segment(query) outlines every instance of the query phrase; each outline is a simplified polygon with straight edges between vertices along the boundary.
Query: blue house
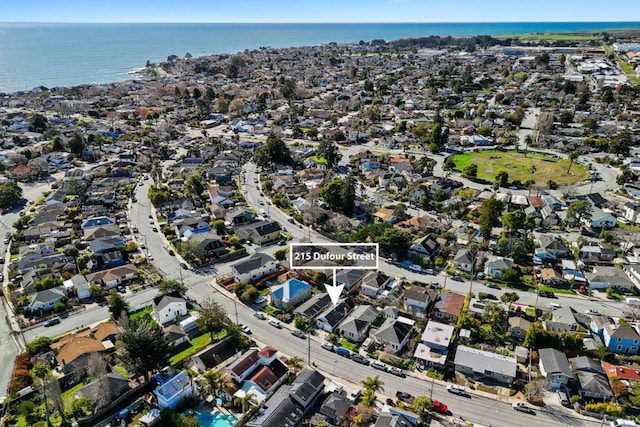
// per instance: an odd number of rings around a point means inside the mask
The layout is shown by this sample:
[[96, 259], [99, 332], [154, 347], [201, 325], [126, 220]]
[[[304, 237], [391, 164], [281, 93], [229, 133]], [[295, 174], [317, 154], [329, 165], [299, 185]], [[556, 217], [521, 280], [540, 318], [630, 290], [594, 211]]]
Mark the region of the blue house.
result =
[[116, 220], [106, 216], [98, 216], [96, 217], [90, 218], [86, 220], [81, 224], [81, 228], [84, 230], [95, 227], [110, 225], [116, 224]]
[[271, 290], [271, 302], [277, 309], [284, 309], [297, 306], [311, 297], [311, 286], [306, 282], [295, 279], [291, 279], [279, 285], [273, 286]]
[[190, 380], [185, 371], [178, 372], [179, 373], [160, 385], [154, 390], [154, 394], [156, 395], [160, 408], [175, 408], [179, 401], [186, 397], [194, 396], [196, 393], [195, 385]]
[[619, 326], [615, 329], [613, 329], [612, 325], [606, 324], [603, 330], [603, 336], [605, 345], [615, 353], [620, 354], [626, 354], [633, 355], [638, 354], [638, 350], [640, 346], [640, 335], [636, 329], [630, 326]]

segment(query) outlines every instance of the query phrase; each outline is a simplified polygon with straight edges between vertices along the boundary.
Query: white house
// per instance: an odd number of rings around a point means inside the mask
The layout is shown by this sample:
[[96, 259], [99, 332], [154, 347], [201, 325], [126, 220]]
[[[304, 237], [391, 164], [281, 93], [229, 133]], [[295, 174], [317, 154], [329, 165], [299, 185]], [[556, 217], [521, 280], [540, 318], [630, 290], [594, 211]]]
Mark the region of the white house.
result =
[[472, 253], [465, 249], [460, 249], [456, 254], [453, 260], [454, 266], [455, 269], [461, 271], [469, 273], [473, 273], [474, 264], [476, 259]]
[[160, 408], [173, 408], [177, 405], [179, 401], [186, 397], [194, 396], [196, 392], [195, 384], [191, 381], [185, 371], [182, 371], [167, 381], [157, 387], [154, 391]]
[[234, 277], [239, 281], [247, 282], [256, 281], [277, 271], [277, 261], [269, 255], [261, 253], [255, 253], [247, 259], [235, 264], [231, 267]]
[[63, 284], [67, 290], [70, 289], [75, 289], [76, 295], [79, 300], [83, 300], [87, 299], [91, 297], [90, 292], [90, 286], [84, 275], [80, 274], [76, 274], [69, 279], [63, 282]]
[[174, 295], [169, 294], [159, 296], [153, 299], [153, 310], [155, 319], [162, 325], [168, 324], [174, 322], [179, 318], [187, 315], [187, 304], [185, 300], [176, 294]]
[[540, 373], [549, 381], [552, 388], [559, 388], [566, 385], [568, 381], [573, 379], [574, 377], [573, 373], [569, 364], [567, 356], [562, 352], [556, 349], [551, 348], [539, 349], [540, 367]]
[[620, 211], [623, 218], [630, 223], [633, 224], [640, 222], [640, 204], [633, 203], [627, 202], [619, 206]]

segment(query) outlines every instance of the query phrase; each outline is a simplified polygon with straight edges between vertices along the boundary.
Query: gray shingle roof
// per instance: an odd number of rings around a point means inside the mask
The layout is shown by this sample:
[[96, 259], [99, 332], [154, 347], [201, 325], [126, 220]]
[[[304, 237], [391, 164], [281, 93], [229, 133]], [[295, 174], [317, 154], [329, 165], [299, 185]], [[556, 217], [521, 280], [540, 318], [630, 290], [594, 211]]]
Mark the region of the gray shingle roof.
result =
[[554, 373], [561, 373], [573, 379], [573, 374], [566, 355], [562, 352], [556, 349], [550, 348], [545, 348], [538, 351], [540, 362], [547, 374]]
[[249, 272], [266, 264], [272, 261], [276, 261], [272, 257], [266, 254], [260, 253], [255, 253], [245, 260], [231, 266], [236, 270], [238, 274], [243, 274]]
[[505, 356], [464, 346], [458, 346], [456, 351], [455, 364], [469, 368], [476, 372], [483, 373], [487, 371], [495, 372], [508, 377], [515, 378], [517, 371], [517, 362], [515, 358]]

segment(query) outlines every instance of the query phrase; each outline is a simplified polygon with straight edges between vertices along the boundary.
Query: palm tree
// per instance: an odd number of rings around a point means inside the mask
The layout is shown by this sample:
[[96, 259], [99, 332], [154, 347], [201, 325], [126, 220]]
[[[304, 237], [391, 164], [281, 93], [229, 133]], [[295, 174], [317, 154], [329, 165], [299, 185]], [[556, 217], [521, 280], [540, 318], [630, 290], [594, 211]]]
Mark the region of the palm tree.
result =
[[299, 372], [302, 367], [302, 360], [300, 357], [296, 356], [291, 356], [287, 361], [287, 367], [293, 371], [296, 376], [298, 372]]
[[367, 406], [372, 406], [376, 399], [376, 395], [374, 390], [370, 389], [365, 389], [365, 390], [362, 396], [361, 401], [362, 405]]
[[215, 371], [212, 369], [203, 374], [203, 379], [202, 383], [207, 393], [214, 396], [217, 396], [227, 383], [227, 380], [224, 372], [219, 371]]
[[368, 377], [364, 380], [360, 381], [366, 391], [369, 390], [373, 391], [373, 393], [377, 393], [378, 391], [383, 390], [384, 382], [380, 379], [378, 375], [374, 376], [376, 377]]
[[571, 152], [568, 157], [569, 157], [570, 163], [567, 172], [568, 175], [569, 173], [573, 163], [579, 156], [579, 154], [577, 150], [575, 150]]
[[242, 397], [238, 397], [234, 400], [234, 404], [240, 406], [243, 413], [247, 411], [249, 406], [253, 406], [257, 405], [257, 402], [255, 398], [252, 394], [247, 393]]

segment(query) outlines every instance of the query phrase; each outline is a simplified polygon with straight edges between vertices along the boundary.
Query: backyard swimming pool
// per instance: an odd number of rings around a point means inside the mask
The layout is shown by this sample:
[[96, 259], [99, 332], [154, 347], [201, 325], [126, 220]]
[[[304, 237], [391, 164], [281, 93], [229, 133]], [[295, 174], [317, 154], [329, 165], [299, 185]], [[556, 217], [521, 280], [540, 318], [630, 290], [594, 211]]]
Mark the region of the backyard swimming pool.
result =
[[225, 415], [218, 411], [214, 411], [213, 413], [207, 412], [202, 412], [196, 411], [196, 416], [199, 422], [201, 427], [233, 427], [238, 420], [234, 415]]

